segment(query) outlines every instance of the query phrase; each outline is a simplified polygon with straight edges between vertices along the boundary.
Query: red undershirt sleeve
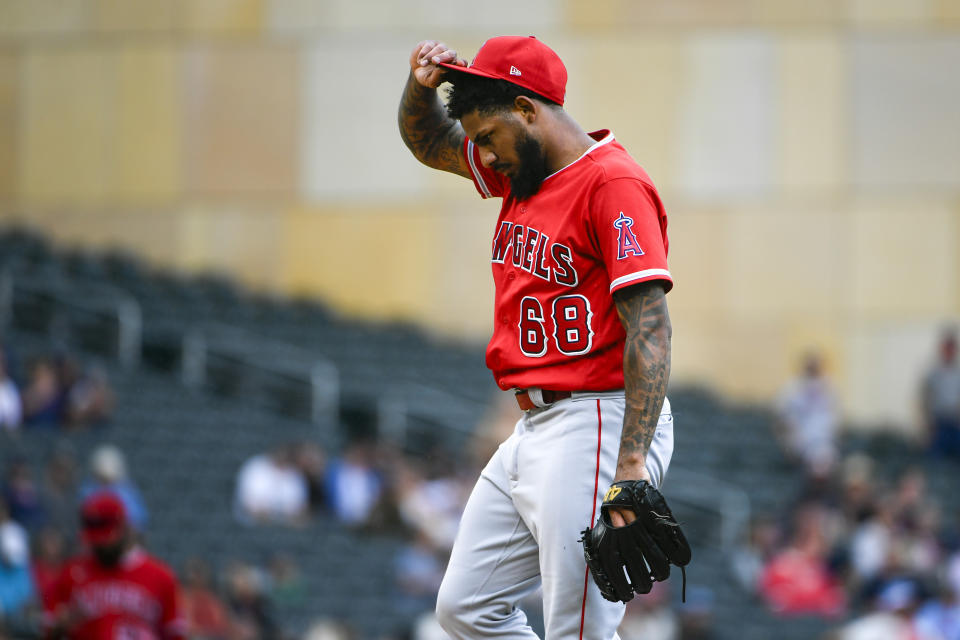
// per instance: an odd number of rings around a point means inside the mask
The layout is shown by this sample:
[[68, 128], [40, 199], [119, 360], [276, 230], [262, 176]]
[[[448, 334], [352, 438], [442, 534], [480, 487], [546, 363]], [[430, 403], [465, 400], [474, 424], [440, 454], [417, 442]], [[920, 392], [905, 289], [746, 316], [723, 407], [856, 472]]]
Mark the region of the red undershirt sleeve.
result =
[[463, 153], [467, 160], [472, 179], [477, 190], [483, 198], [502, 197], [506, 191], [507, 178], [494, 170], [484, 167], [480, 160], [479, 151], [469, 138], [465, 138]]

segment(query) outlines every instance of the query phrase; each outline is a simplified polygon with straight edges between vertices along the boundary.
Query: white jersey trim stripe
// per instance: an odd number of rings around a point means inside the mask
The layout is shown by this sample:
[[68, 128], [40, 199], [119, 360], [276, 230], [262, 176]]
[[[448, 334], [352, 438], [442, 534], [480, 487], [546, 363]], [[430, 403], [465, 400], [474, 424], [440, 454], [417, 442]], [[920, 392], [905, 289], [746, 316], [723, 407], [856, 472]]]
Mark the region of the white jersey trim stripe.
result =
[[581, 160], [599, 147], [604, 145], [614, 140], [614, 136], [612, 132], [610, 132], [602, 139], [596, 142], [592, 145], [578, 158], [569, 164], [546, 177], [544, 181], [560, 173]]
[[468, 139], [467, 150], [467, 158], [471, 172], [475, 181], [480, 188], [484, 198], [490, 198], [492, 195], [475, 163], [473, 152], [474, 148], [474, 143]]
[[622, 276], [611, 282], [610, 289], [611, 292], [617, 287], [623, 284], [655, 276], [663, 276], [667, 279], [673, 280], [668, 269], [647, 269]]

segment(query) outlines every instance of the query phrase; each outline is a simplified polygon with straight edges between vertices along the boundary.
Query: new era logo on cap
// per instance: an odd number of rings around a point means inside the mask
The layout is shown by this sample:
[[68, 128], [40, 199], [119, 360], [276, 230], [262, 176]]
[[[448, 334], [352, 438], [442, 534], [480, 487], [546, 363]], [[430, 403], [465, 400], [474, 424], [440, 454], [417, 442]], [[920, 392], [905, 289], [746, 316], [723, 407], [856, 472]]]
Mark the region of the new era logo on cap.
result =
[[515, 66], [511, 66], [509, 72], [510, 75], [515, 76], [521, 76], [522, 74], [519, 69], [518, 70]]

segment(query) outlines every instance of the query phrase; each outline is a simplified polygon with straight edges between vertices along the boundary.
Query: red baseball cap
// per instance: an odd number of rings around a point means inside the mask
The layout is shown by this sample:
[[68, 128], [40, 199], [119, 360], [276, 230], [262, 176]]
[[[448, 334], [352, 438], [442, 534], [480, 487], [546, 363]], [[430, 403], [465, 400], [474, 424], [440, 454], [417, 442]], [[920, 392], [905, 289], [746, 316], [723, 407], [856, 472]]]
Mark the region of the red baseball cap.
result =
[[91, 545], [101, 545], [114, 543], [119, 540], [127, 526], [126, 510], [121, 500], [113, 492], [99, 492], [92, 495], [85, 500], [81, 508], [81, 525], [83, 539]]
[[489, 78], [505, 80], [530, 90], [560, 105], [564, 104], [567, 75], [566, 68], [560, 58], [555, 52], [533, 36], [499, 36], [487, 40], [479, 50], [470, 66], [465, 67], [443, 62], [439, 65], [458, 72]]

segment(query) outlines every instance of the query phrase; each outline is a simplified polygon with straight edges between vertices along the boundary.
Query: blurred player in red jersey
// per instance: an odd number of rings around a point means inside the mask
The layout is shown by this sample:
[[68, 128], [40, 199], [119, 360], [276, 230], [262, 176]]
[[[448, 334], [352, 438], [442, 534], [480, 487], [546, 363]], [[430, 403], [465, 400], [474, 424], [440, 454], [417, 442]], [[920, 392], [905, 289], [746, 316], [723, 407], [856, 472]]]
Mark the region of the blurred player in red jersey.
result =
[[185, 639], [185, 626], [179, 616], [177, 603], [178, 587], [174, 574], [165, 564], [148, 554], [134, 543], [122, 502], [112, 493], [102, 492], [90, 496], [83, 504], [81, 510], [81, 533], [89, 551], [67, 562], [52, 591], [52, 596], [47, 603], [48, 638], [69, 638], [77, 640], [128, 640]]

